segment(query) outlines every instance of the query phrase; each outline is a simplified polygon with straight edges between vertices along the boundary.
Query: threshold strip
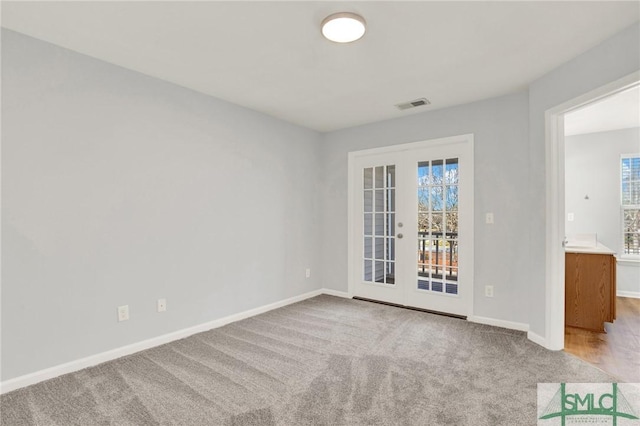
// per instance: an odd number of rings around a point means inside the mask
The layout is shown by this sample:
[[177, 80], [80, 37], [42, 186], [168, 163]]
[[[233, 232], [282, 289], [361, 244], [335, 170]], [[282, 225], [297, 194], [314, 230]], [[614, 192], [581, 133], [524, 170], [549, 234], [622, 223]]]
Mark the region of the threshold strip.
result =
[[422, 312], [432, 314], [454, 318], [463, 320], [467, 320], [467, 316], [459, 315], [443, 312], [431, 310], [415, 307], [409, 306], [388, 302], [365, 298], [357, 296], [353, 296], [352, 299], [390, 306], [400, 308]]

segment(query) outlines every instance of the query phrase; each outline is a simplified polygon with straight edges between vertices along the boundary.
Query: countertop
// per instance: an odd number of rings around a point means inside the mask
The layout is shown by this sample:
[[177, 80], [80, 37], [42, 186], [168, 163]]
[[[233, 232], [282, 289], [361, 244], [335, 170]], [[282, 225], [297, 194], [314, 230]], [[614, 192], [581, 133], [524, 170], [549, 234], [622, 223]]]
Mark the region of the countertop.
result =
[[598, 242], [596, 246], [575, 246], [567, 245], [565, 248], [565, 252], [570, 253], [576, 253], [597, 254], [606, 254], [615, 255], [615, 251], [614, 251], [609, 248]]

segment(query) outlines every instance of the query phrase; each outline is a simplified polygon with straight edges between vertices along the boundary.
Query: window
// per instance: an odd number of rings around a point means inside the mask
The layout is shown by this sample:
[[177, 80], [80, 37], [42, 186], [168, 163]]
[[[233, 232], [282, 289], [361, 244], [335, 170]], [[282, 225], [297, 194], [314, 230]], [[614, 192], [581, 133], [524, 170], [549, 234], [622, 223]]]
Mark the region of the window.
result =
[[622, 225], [623, 243], [624, 255], [640, 255], [640, 154], [624, 155], [621, 158], [621, 189]]

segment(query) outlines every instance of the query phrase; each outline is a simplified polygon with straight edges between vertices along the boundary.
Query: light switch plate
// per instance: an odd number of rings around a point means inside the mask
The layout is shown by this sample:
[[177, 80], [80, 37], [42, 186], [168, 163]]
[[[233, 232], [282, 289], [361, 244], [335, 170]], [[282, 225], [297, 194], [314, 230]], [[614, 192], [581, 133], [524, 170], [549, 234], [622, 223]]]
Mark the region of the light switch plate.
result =
[[488, 297], [493, 297], [494, 295], [494, 289], [492, 285], [489, 285], [485, 286], [485, 296]]
[[494, 217], [493, 213], [486, 213], [486, 224], [494, 224]]

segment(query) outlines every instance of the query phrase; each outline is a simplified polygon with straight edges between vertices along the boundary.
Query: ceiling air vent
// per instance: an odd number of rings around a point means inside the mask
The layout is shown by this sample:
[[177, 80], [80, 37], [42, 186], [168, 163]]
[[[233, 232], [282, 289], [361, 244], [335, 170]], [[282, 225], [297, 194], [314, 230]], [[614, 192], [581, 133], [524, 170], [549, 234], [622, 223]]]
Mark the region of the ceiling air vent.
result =
[[430, 104], [429, 100], [425, 98], [420, 98], [415, 100], [403, 103], [397, 104], [396, 107], [400, 110], [404, 110]]

